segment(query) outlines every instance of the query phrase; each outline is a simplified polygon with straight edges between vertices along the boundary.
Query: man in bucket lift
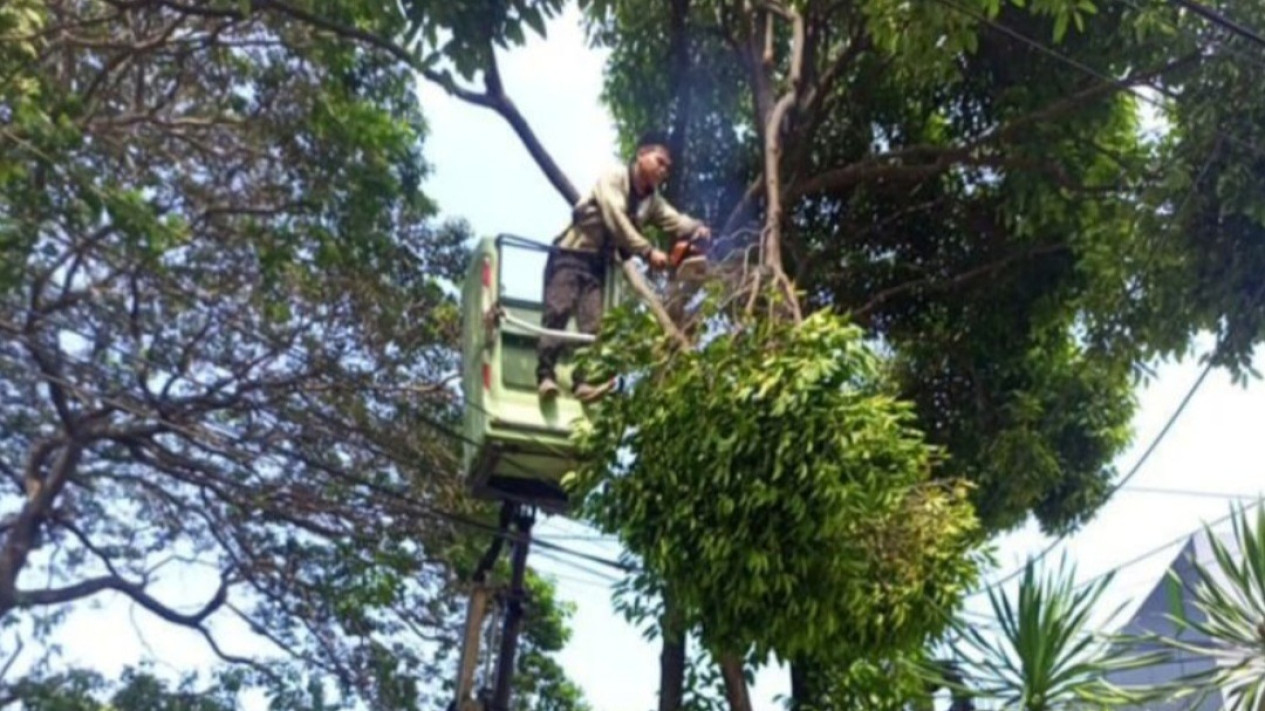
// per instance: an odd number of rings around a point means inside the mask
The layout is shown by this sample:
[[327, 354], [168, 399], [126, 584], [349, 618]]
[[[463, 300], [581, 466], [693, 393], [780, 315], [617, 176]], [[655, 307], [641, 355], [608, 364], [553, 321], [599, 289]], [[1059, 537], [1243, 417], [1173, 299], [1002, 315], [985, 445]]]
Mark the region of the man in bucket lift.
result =
[[[562, 331], [573, 314], [582, 333], [595, 334], [600, 325], [606, 264], [617, 248], [626, 257], [631, 254], [641, 256], [654, 270], [668, 267], [669, 257], [640, 233], [641, 227], [649, 223], [660, 227], [675, 241], [705, 239], [710, 235], [709, 229], [698, 220], [678, 212], [658, 191], [668, 176], [671, 160], [666, 137], [650, 132], [638, 142], [633, 160], [628, 165], [610, 168], [600, 177], [591, 192], [574, 207], [570, 227], [554, 241], [556, 249], [550, 253], [545, 267], [542, 327]], [[537, 376], [540, 397], [554, 397], [558, 392], [554, 365], [564, 346], [559, 339], [546, 336], [539, 338]], [[574, 393], [579, 400], [587, 402], [602, 396], [612, 384], [593, 385], [584, 381], [582, 372], [573, 372]]]

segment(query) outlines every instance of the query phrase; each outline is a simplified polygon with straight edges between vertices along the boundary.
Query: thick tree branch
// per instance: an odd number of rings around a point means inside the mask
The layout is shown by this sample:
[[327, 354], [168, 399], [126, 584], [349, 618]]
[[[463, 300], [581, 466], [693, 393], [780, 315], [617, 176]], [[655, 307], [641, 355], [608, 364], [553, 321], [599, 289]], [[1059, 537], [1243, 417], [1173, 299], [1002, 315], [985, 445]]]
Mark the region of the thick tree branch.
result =
[[[840, 51], [828, 68], [813, 80], [806, 80], [800, 93], [797, 113], [801, 117], [795, 141], [787, 161], [787, 173], [792, 181], [802, 174], [810, 156], [817, 133], [834, 104], [832, 92], [836, 82], [861, 54], [872, 47], [871, 40], [865, 32], [864, 22], [858, 24], [844, 49]], [[848, 101], [860, 101], [861, 97], [850, 95]], [[890, 63], [890, 57], [879, 62]]]
[[213, 597], [196, 612], [188, 614], [178, 612], [158, 601], [147, 593], [143, 585], [129, 582], [115, 575], [106, 575], [59, 588], [17, 591], [17, 607], [45, 606], [68, 603], [106, 591], [114, 591], [124, 594], [146, 610], [168, 622], [182, 626], [198, 628], [212, 614], [225, 604], [231, 578], [226, 575], [222, 576], [220, 585]]
[[369, 32], [337, 23], [281, 0], [254, 0], [254, 7], [274, 10], [316, 27], [360, 42], [383, 51], [415, 70], [453, 96], [469, 103], [493, 110], [509, 124], [554, 187], [570, 205], [578, 202], [580, 195], [541, 143], [516, 106], [503, 91], [492, 45], [488, 42], [487, 51], [489, 65], [484, 72], [485, 92], [478, 92], [459, 87], [449, 73], [437, 71], [427, 66], [412, 52], [389, 40]]
[[668, 76], [673, 112], [673, 121], [669, 137], [670, 151], [676, 162], [678, 178], [669, 183], [668, 199], [674, 203], [682, 202], [686, 180], [690, 174], [688, 156], [686, 151], [688, 126], [692, 108], [693, 88], [689, 76], [689, 53], [690, 49], [688, 18], [692, 0], [672, 0], [670, 6], [669, 29], [669, 49], [670, 67]]
[[[1005, 144], [1035, 125], [1051, 123], [1056, 119], [1079, 110], [1100, 98], [1145, 82], [1198, 60], [1198, 54], [1191, 54], [1153, 70], [1138, 73], [1122, 80], [1099, 83], [1073, 94], [1054, 101], [1042, 108], [1010, 121], [986, 135], [969, 143], [955, 146], [919, 145], [864, 158], [849, 165], [823, 172], [788, 189], [785, 199], [789, 201], [806, 195], [836, 191], [849, 188], [861, 182], [886, 178], [922, 179], [936, 175], [957, 164], [1000, 165], [1007, 159], [997, 154], [983, 152]], [[911, 163], [919, 160], [928, 162]]]
[[780, 97], [768, 116], [765, 129], [765, 158], [764, 175], [766, 190], [766, 211], [765, 262], [777, 273], [782, 272], [781, 247], [782, 191], [780, 175], [783, 139], [788, 112], [796, 103], [800, 88], [804, 47], [804, 24], [802, 16], [793, 11], [783, 10], [793, 26], [793, 38], [790, 77], [790, 88]]
[[541, 143], [513, 102], [504, 92], [500, 80], [493, 48], [488, 44], [489, 67], [485, 75], [485, 81], [489, 82], [488, 95], [492, 97], [492, 108], [509, 124], [547, 178], [570, 206], [580, 201], [580, 194], [572, 184]]
[[864, 318], [892, 298], [920, 289], [931, 291], [941, 291], [954, 288], [981, 277], [998, 272], [1016, 262], [1056, 253], [1070, 249], [1068, 244], [1057, 244], [1036, 246], [1021, 250], [989, 263], [968, 270], [952, 277], [941, 279], [929, 277], [906, 282], [879, 292], [872, 297], [868, 302], [852, 313], [856, 318]]
[[82, 444], [73, 441], [62, 446], [60, 455], [54, 462], [47, 476], [41, 476], [42, 462], [47, 455], [37, 456], [34, 450], [28, 463], [26, 475], [27, 489], [27, 499], [7, 533], [4, 545], [0, 552], [0, 620], [19, 603], [20, 593], [17, 589], [17, 580], [35, 543], [39, 529], [57, 497], [77, 466], [83, 451]]
[[[783, 146], [790, 111], [797, 104], [802, 88], [805, 41], [805, 26], [803, 17], [799, 12], [775, 2], [766, 2], [764, 6], [768, 12], [764, 14], [766, 22], [772, 23], [771, 14], [777, 14], [792, 23], [792, 41], [788, 88], [764, 117], [763, 143], [764, 147], [764, 181], [766, 192], [763, 264], [772, 271], [776, 286], [784, 291], [793, 318], [797, 323], [802, 318], [797, 297], [784, 271], [781, 249], [782, 195], [781, 175]], [[763, 80], [760, 84], [767, 87], [769, 80], [764, 70], [757, 73]], [[766, 54], [765, 60], [772, 59]]]
[[73, 434], [78, 425], [76, 417], [69, 404], [70, 399], [66, 390], [60, 383], [63, 376], [60, 361], [60, 351], [56, 357], [49, 354], [42, 345], [37, 343], [32, 329], [28, 328], [23, 341], [29, 354], [43, 376], [50, 398], [61, 421], [61, 426], [68, 432]]
[[691, 347], [690, 341], [676, 325], [653, 291], [646, 282], [630, 260], [622, 260], [621, 265], [623, 272], [631, 287], [638, 296], [650, 309], [666, 332], [683, 348], [687, 349]]

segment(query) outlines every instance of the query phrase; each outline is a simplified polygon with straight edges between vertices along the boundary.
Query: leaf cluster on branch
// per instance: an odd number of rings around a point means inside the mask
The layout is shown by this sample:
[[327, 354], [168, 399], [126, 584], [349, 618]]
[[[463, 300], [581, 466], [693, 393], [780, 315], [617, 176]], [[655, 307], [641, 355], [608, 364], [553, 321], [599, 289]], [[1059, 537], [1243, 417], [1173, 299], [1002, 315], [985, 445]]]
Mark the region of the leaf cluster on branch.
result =
[[967, 554], [976, 542], [977, 524], [966, 498], [967, 485], [930, 479], [936, 452], [913, 427], [910, 406], [893, 397], [883, 364], [855, 326], [823, 310], [800, 324], [766, 317], [726, 328], [694, 350], [677, 352], [644, 312], [628, 309], [606, 317], [599, 343], [585, 356], [585, 367], [598, 374], [623, 374], [633, 379], [624, 391], [610, 396], [575, 437], [582, 457], [574, 476], [575, 495], [584, 499], [584, 512], [604, 530], [618, 534], [639, 561], [647, 584], [670, 594], [688, 628], [699, 630], [703, 643], [712, 651], [789, 659], [830, 649], [841, 658], [904, 648], [935, 632], [976, 576], [976, 561]]

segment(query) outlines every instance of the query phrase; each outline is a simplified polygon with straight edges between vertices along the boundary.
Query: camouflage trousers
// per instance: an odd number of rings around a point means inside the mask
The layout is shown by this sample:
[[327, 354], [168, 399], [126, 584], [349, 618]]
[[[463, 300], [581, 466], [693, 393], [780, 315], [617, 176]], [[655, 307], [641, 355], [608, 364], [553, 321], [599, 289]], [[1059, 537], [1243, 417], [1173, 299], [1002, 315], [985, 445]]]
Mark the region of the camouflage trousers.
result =
[[[601, 323], [605, 281], [605, 260], [602, 254], [594, 252], [555, 249], [547, 259], [544, 276], [542, 327], [551, 330], [565, 330], [569, 320], [574, 316], [579, 332], [596, 335]], [[537, 380], [556, 379], [555, 365], [568, 344], [556, 338], [543, 336], [538, 341]], [[577, 368], [572, 375], [573, 387], [585, 381]]]

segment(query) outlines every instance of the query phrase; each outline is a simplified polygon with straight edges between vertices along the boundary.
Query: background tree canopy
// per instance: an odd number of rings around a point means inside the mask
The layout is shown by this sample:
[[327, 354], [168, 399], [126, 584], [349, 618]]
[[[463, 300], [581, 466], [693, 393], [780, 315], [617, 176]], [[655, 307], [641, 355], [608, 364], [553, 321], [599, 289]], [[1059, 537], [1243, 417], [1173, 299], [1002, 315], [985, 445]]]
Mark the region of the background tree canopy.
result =
[[[466, 551], [487, 546], [490, 516], [463, 497], [453, 425], [460, 412], [450, 386], [457, 363], [458, 308], [446, 289], [465, 266], [466, 227], [434, 222], [435, 207], [422, 191], [424, 121], [415, 94], [416, 66], [384, 45], [344, 35], [340, 26], [389, 40], [417, 27], [407, 16], [365, 3], [201, 3], [20, 0], [0, 7], [0, 471], [0, 605], [1, 699], [35, 689], [13, 673], [58, 674], [57, 654], [41, 658], [40, 648], [74, 606], [116, 595], [157, 619], [194, 630], [219, 657], [242, 667], [233, 690], [263, 683], [280, 704], [310, 704], [309, 685], [324, 693], [316, 707], [440, 708], [446, 706], [464, 600]], [[566, 615], [545, 580], [533, 579], [537, 603], [527, 623], [518, 680], [524, 702], [538, 708], [575, 709], [583, 702], [551, 655], [566, 642]], [[236, 633], [270, 651], [240, 655], [223, 637]], [[484, 14], [471, 6], [462, 17], [439, 18], [447, 29]]]

